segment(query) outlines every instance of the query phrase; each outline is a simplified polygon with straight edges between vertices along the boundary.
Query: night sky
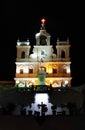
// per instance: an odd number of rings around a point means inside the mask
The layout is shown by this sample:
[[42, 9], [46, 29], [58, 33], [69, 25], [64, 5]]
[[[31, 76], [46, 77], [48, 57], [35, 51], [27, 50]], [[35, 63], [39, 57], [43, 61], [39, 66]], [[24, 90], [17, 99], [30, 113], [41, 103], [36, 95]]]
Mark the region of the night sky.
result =
[[70, 2], [65, 4], [64, 1], [62, 4], [61, 2], [51, 3], [46, 4], [46, 1], [42, 1], [38, 2], [35, 3], [31, 1], [27, 2], [18, 2], [15, 0], [9, 0], [7, 1], [2, 1], [2, 7], [0, 28], [0, 33], [1, 37], [0, 44], [0, 80], [13, 80], [15, 76], [15, 71], [16, 51], [16, 42], [18, 38], [21, 40], [27, 40], [27, 38], [29, 38], [31, 45], [35, 44], [35, 33], [39, 32], [41, 24], [40, 20], [44, 17], [45, 19], [46, 17], [46, 28], [47, 32], [51, 34], [51, 44], [56, 44], [57, 38], [61, 40], [66, 40], [68, 36], [70, 41], [71, 47], [71, 54], [70, 52], [71, 60], [71, 68], [72, 78], [73, 76], [72, 84], [73, 86], [77, 85], [81, 85], [85, 83], [84, 75], [85, 73], [85, 53], [84, 45], [85, 41], [85, 27], [84, 12], [83, 3], [70, 3]]

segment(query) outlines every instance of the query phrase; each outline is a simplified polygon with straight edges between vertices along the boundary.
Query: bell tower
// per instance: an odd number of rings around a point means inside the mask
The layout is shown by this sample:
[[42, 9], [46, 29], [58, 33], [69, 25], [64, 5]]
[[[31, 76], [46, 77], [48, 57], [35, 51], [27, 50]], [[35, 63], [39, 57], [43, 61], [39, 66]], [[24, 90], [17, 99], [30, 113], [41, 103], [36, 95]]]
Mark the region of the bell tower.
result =
[[49, 33], [46, 32], [45, 26], [45, 22], [46, 20], [45, 19], [41, 19], [41, 27], [40, 32], [35, 35], [36, 43], [36, 45], [41, 45], [42, 46], [46, 45], [50, 45], [50, 37], [51, 37]]
[[56, 46], [57, 52], [57, 58], [61, 60], [62, 61], [70, 61], [70, 47], [69, 38], [67, 38], [67, 41], [59, 41], [59, 37], [57, 40]]

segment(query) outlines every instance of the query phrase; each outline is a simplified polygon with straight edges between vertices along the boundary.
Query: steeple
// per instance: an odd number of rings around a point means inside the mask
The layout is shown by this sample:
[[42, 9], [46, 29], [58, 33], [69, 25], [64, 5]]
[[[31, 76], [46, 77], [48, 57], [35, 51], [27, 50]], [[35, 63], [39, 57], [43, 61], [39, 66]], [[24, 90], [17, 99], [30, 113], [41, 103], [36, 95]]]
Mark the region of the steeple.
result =
[[50, 39], [51, 35], [50, 34], [46, 32], [45, 25], [46, 19], [42, 18], [41, 21], [41, 27], [39, 33], [36, 33], [35, 35], [36, 41], [36, 45], [50, 45]]

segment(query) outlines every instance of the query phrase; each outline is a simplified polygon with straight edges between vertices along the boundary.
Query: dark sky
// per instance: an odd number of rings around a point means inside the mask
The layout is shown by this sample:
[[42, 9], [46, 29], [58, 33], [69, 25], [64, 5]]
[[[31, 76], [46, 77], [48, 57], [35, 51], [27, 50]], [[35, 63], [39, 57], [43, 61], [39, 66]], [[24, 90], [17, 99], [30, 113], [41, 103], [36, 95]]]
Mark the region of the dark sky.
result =
[[35, 3], [31, 1], [18, 2], [15, 0], [9, 0], [7, 1], [3, 0], [2, 3], [1, 19], [0, 28], [1, 41], [0, 42], [0, 69], [0, 80], [13, 80], [13, 79], [15, 75], [15, 71], [16, 51], [16, 42], [18, 37], [22, 40], [27, 40], [25, 39], [29, 38], [31, 44], [35, 44], [35, 33], [39, 32], [41, 24], [40, 21], [42, 17], [46, 18], [46, 28], [47, 32], [51, 34], [51, 38], [52, 44], [55, 44], [58, 36], [61, 40], [65, 40], [68, 36], [70, 41], [71, 47], [71, 63], [72, 61], [71, 67], [71, 71], [73, 79], [72, 82], [73, 85], [80, 85], [85, 83], [84, 75], [85, 71], [85, 60], [84, 55], [85, 57], [84, 51], [85, 53], [84, 45], [85, 33], [85, 22], [84, 18], [85, 14], [83, 3], [76, 2], [70, 3], [72, 2], [66, 3], [58, 2], [54, 3], [50, 2], [51, 3], [46, 4], [46, 1], [40, 1], [40, 3], [36, 1]]

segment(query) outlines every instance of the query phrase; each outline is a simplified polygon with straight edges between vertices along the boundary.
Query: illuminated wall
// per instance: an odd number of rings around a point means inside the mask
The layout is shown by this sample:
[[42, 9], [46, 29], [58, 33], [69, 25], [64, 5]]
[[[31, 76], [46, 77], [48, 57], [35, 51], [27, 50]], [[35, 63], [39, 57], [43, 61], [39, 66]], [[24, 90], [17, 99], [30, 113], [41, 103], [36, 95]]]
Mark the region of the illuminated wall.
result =
[[[50, 34], [46, 32], [45, 26], [43, 22], [39, 33], [35, 34], [36, 43], [37, 44], [32, 47], [34, 48], [32, 48], [30, 43], [29, 40], [28, 40], [24, 42], [18, 40], [17, 43], [16, 47], [17, 51], [17, 55], [15, 65], [16, 63], [16, 71], [14, 81], [15, 79], [15, 84], [21, 87], [27, 86], [28, 88], [30, 85], [34, 85], [34, 86], [42, 84], [43, 85], [48, 85], [49, 87], [51, 83], [52, 87], [59, 87], [63, 86], [63, 87], [67, 86], [69, 87], [71, 86], [71, 82], [72, 78], [71, 75], [71, 71], [70, 64], [71, 66], [70, 55], [70, 45], [68, 37], [66, 41], [60, 41], [58, 38], [55, 46], [52, 46], [50, 42], [51, 36]], [[40, 81], [39, 74], [41, 74], [41, 76], [44, 72], [44, 78], [42, 83]], [[43, 73], [41, 72], [41, 68], [43, 69]]]

